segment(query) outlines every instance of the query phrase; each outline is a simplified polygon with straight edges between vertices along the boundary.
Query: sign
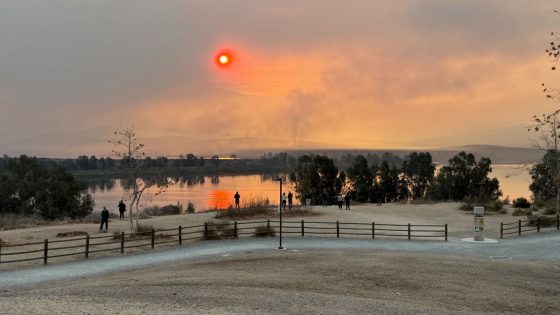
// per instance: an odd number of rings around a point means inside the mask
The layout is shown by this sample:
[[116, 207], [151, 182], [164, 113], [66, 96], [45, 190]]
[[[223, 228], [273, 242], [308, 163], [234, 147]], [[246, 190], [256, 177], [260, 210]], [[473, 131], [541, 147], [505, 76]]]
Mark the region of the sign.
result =
[[474, 207], [474, 240], [477, 241], [484, 241], [484, 207]]

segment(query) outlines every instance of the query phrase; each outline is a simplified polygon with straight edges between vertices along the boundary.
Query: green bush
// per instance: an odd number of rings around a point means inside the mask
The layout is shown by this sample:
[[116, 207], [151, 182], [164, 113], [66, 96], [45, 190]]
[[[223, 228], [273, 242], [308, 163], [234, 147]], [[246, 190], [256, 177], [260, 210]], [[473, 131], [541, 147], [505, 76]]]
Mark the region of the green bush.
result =
[[516, 199], [514, 199], [512, 204], [514, 208], [521, 208], [525, 209], [530, 208], [531, 204], [530, 203], [526, 198], [521, 197]]
[[257, 237], [272, 237], [276, 236], [276, 234], [275, 230], [271, 227], [264, 225], [266, 226], [258, 226], [255, 228], [255, 232], [254, 236]]
[[532, 215], [532, 211], [531, 209], [515, 208], [512, 213], [513, 216], [528, 216]]

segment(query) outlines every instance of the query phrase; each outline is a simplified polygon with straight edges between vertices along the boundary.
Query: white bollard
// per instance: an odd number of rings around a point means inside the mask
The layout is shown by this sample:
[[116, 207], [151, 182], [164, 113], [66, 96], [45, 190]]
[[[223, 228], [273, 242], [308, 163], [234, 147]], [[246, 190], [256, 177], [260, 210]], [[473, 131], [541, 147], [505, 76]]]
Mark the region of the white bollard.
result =
[[474, 241], [484, 241], [484, 207], [474, 207]]

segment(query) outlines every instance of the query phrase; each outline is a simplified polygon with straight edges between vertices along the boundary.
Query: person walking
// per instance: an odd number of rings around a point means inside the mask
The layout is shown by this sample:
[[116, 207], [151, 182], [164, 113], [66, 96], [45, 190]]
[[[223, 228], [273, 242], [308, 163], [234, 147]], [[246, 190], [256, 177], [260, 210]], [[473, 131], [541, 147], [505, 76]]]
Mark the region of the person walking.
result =
[[240, 196], [238, 192], [236, 190], [235, 196], [234, 194], [235, 203], [235, 207], [236, 209], [240, 209]]
[[288, 209], [291, 210], [293, 205], [293, 195], [290, 190], [287, 196], [288, 200]]
[[126, 212], [126, 206], [123, 201], [124, 200], [121, 200], [118, 205], [119, 212], [120, 216], [119, 217], [120, 220], [124, 219], [124, 212]]
[[347, 193], [344, 198], [346, 207], [345, 209], [348, 210], [350, 210], [350, 202], [351, 200], [350, 193]]
[[343, 197], [341, 193], [338, 196], [337, 201], [339, 210], [342, 210], [343, 201]]
[[285, 192], [284, 192], [281, 199], [282, 209], [285, 210], [286, 208], [287, 197]]
[[108, 230], [108, 228], [109, 212], [106, 207], [103, 207], [103, 209], [101, 212], [101, 224], [99, 230], [102, 230], [104, 223], [105, 225], [105, 230]]

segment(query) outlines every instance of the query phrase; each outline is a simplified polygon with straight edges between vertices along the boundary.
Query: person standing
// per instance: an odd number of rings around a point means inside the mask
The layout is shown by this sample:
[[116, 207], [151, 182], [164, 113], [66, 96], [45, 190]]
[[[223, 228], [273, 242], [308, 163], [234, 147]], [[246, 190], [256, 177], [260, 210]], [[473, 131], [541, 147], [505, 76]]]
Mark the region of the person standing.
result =
[[108, 230], [108, 228], [109, 212], [106, 207], [103, 207], [103, 209], [101, 212], [101, 222], [100, 229], [98, 230], [102, 230], [104, 223], [105, 225], [105, 230]]
[[235, 196], [234, 194], [235, 203], [235, 207], [236, 209], [240, 209], [240, 196], [238, 192], [236, 190]]
[[286, 208], [286, 204], [287, 198], [285, 192], [284, 192], [281, 199], [282, 209], [285, 210]]
[[124, 200], [121, 200], [118, 205], [119, 211], [120, 214], [119, 219], [124, 219], [124, 212], [126, 212], [126, 206], [123, 201]]
[[289, 210], [291, 210], [293, 205], [293, 195], [290, 190], [287, 196], [288, 200], [288, 206]]
[[337, 200], [339, 210], [342, 210], [343, 198], [342, 194], [339, 194]]
[[323, 207], [327, 207], [328, 203], [328, 194], [326, 189], [323, 190], [322, 199], [323, 203]]
[[346, 210], [350, 210], [350, 203], [351, 199], [350, 197], [350, 193], [347, 193], [344, 198], [345, 200]]

